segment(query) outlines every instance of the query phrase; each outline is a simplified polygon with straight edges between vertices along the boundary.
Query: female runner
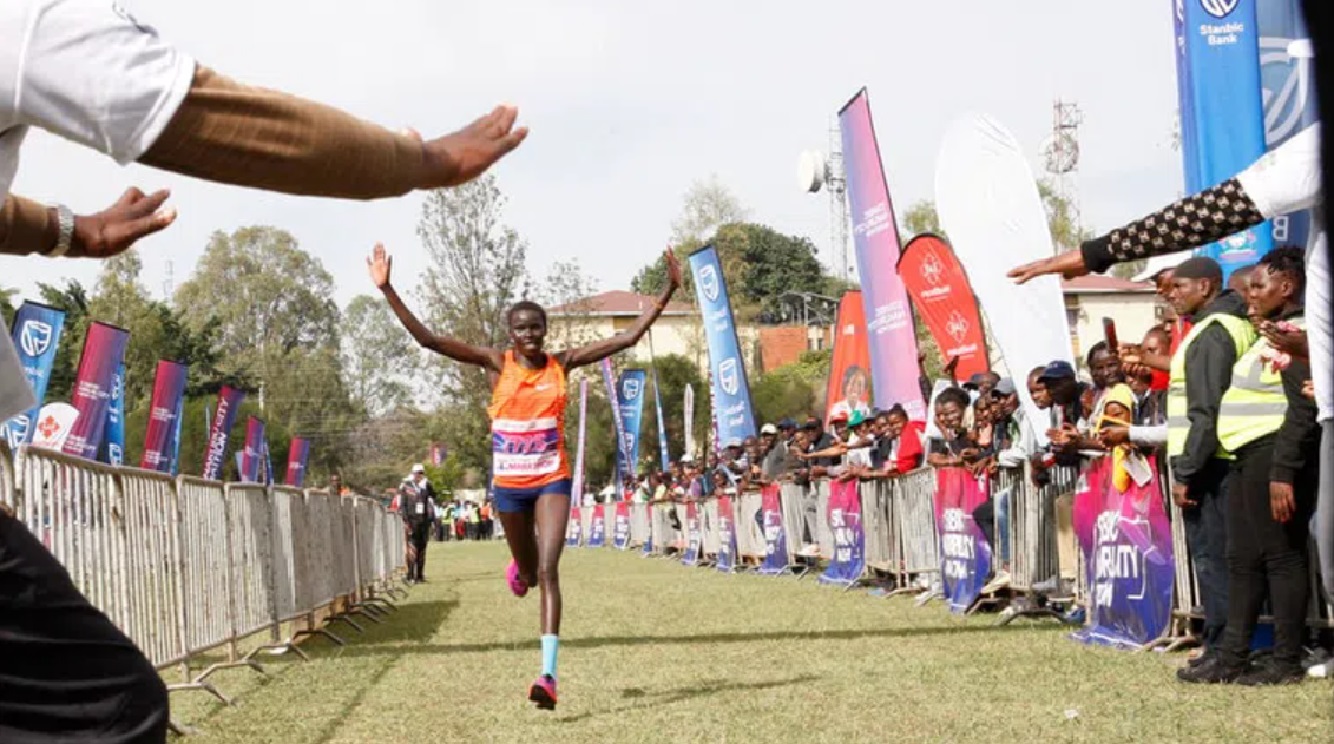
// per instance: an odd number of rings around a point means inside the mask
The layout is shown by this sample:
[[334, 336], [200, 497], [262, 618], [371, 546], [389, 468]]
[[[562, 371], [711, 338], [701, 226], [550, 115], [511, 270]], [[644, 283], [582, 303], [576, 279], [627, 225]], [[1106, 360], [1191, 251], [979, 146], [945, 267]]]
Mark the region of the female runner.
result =
[[485, 368], [493, 391], [488, 413], [491, 420], [493, 459], [492, 491], [512, 557], [507, 569], [508, 588], [520, 598], [533, 586], [540, 587], [542, 672], [530, 688], [528, 698], [541, 709], [553, 710], [557, 701], [557, 655], [561, 608], [558, 567], [566, 536], [572, 482], [564, 435], [567, 372], [634, 346], [663, 311], [681, 281], [680, 263], [669, 249], [665, 254], [668, 283], [656, 304], [644, 311], [629, 331], [579, 348], [549, 354], [543, 349], [548, 322], [543, 307], [528, 301], [516, 303], [506, 312], [511, 348], [506, 350], [477, 347], [455, 338], [432, 333], [412, 314], [390, 284], [391, 258], [378, 243], [367, 263], [372, 280], [382, 292], [401, 323], [421, 346], [459, 362]]

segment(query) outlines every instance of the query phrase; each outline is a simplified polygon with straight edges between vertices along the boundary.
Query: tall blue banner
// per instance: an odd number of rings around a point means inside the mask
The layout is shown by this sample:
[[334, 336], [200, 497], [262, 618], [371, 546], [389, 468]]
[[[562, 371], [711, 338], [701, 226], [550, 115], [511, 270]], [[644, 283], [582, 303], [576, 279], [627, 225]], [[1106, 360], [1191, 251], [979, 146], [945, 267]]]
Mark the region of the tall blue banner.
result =
[[65, 318], [64, 311], [44, 305], [25, 301], [15, 314], [12, 330], [12, 338], [27, 380], [33, 391], [37, 406], [26, 412], [11, 417], [3, 426], [5, 437], [11, 449], [31, 442], [35, 429], [33, 425], [44, 400]]
[[665, 429], [665, 421], [663, 413], [661, 393], [655, 366], [651, 371], [655, 400], [655, 404], [660, 456], [663, 472], [669, 472], [671, 461], [667, 433]]
[[704, 326], [710, 361], [711, 384], [717, 428], [715, 448], [756, 435], [756, 426], [748, 380], [725, 281], [715, 248], [711, 244], [691, 254], [689, 261]]
[[99, 452], [99, 460], [115, 466], [124, 465], [125, 437], [124, 402], [125, 366], [122, 361], [114, 376], [111, 396], [107, 410], [106, 429], [103, 442]]
[[646, 372], [642, 369], [626, 369], [617, 381], [617, 402], [620, 412], [622, 446], [619, 450], [625, 459], [624, 472], [631, 475], [638, 471], [640, 435], [646, 386]]
[[63, 452], [92, 460], [97, 457], [105, 432], [116, 372], [121, 368], [129, 338], [129, 331], [99, 322], [94, 322], [89, 325], [72, 395], [71, 403], [79, 412], [63, 448]]
[[[1294, 41], [1309, 41], [1299, 0], [1262, 0], [1256, 9], [1259, 32], [1259, 55], [1267, 148], [1272, 150], [1318, 120], [1312, 60], [1306, 55], [1292, 56], [1289, 52]], [[1311, 236], [1312, 217], [1309, 210], [1276, 217], [1272, 221], [1274, 245], [1290, 244], [1306, 248]], [[1309, 43], [1301, 45], [1309, 48]]]
[[610, 357], [601, 360], [601, 368], [613, 417], [614, 434], [617, 445], [617, 481], [615, 485], [615, 492], [623, 495], [627, 478], [634, 473], [626, 466], [632, 461], [626, 449], [628, 442], [628, 435], [622, 416], [622, 410], [619, 402], [618, 387], [614, 381]]
[[[1229, 179], [1266, 153], [1265, 122], [1261, 85], [1257, 0], [1174, 0], [1175, 10], [1179, 104], [1186, 191], [1193, 194]], [[1197, 251], [1218, 260], [1227, 277], [1233, 269], [1253, 263], [1274, 245], [1270, 225], [1261, 224]]]

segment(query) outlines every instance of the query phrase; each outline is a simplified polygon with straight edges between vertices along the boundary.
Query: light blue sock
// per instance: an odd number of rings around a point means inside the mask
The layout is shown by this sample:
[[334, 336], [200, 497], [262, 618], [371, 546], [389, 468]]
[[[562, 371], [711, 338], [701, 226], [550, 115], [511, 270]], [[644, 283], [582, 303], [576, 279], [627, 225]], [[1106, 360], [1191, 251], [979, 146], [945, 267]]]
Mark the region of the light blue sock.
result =
[[552, 679], [556, 677], [557, 663], [557, 656], [559, 640], [558, 636], [553, 634], [551, 635], [545, 634], [541, 636], [542, 662], [542, 675], [551, 675]]

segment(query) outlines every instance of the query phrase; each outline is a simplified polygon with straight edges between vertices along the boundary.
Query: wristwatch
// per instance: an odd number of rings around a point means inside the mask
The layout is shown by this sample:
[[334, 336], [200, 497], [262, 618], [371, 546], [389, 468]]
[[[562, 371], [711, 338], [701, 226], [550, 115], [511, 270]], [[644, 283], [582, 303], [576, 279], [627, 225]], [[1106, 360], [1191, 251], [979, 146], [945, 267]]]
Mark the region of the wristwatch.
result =
[[58, 226], [58, 237], [57, 242], [53, 249], [44, 255], [48, 257], [60, 257], [66, 254], [71, 246], [74, 227], [74, 216], [71, 210], [64, 204], [57, 204], [55, 208], [57, 212]]

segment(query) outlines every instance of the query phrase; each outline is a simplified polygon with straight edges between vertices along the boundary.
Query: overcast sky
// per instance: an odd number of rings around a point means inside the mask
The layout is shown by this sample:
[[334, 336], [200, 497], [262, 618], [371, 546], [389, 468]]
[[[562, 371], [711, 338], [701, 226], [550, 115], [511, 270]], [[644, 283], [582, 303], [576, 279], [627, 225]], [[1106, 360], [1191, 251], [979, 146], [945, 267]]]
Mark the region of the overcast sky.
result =
[[[531, 138], [495, 170], [508, 201], [507, 219], [530, 243], [530, 265], [539, 275], [552, 260], [577, 258], [603, 289], [626, 288], [633, 274], [664, 247], [685, 191], [693, 181], [716, 173], [763, 224], [812, 238], [823, 252], [830, 241], [826, 199], [797, 189], [796, 164], [801, 150], [826, 147], [837, 109], [863, 85], [868, 87], [892, 198], [899, 211], [932, 194], [936, 154], [947, 123], [967, 110], [990, 113], [1016, 133], [1038, 171], [1057, 96], [1078, 103], [1084, 115], [1079, 191], [1085, 224], [1106, 230], [1173, 199], [1181, 190], [1180, 157], [1169, 147], [1176, 103], [1171, 4], [1162, 0], [1125, 0], [1114, 4], [1066, 0], [911, 2], [904, 0], [643, 3], [605, 0], [379, 0], [232, 0], [222, 3], [122, 0], [135, 15], [209, 65], [234, 77], [325, 101], [391, 127], [413, 126], [427, 135], [451, 130], [501, 102], [517, 103]], [[170, 261], [176, 284], [186, 280], [211, 231], [260, 223], [287, 229], [334, 274], [340, 305], [370, 288], [362, 259], [376, 240], [387, 242], [402, 275], [424, 266], [414, 229], [421, 201], [418, 196], [374, 203], [301, 199], [207, 184], [135, 166], [126, 168], [40, 132], [29, 137], [14, 190], [29, 197], [68, 203], [78, 213], [108, 205], [127, 185], [171, 188], [181, 217], [169, 231], [141, 244], [145, 283], [156, 297], [162, 295]], [[0, 283], [33, 294], [35, 282], [70, 276], [92, 285], [98, 268], [90, 262], [0, 258]]]

